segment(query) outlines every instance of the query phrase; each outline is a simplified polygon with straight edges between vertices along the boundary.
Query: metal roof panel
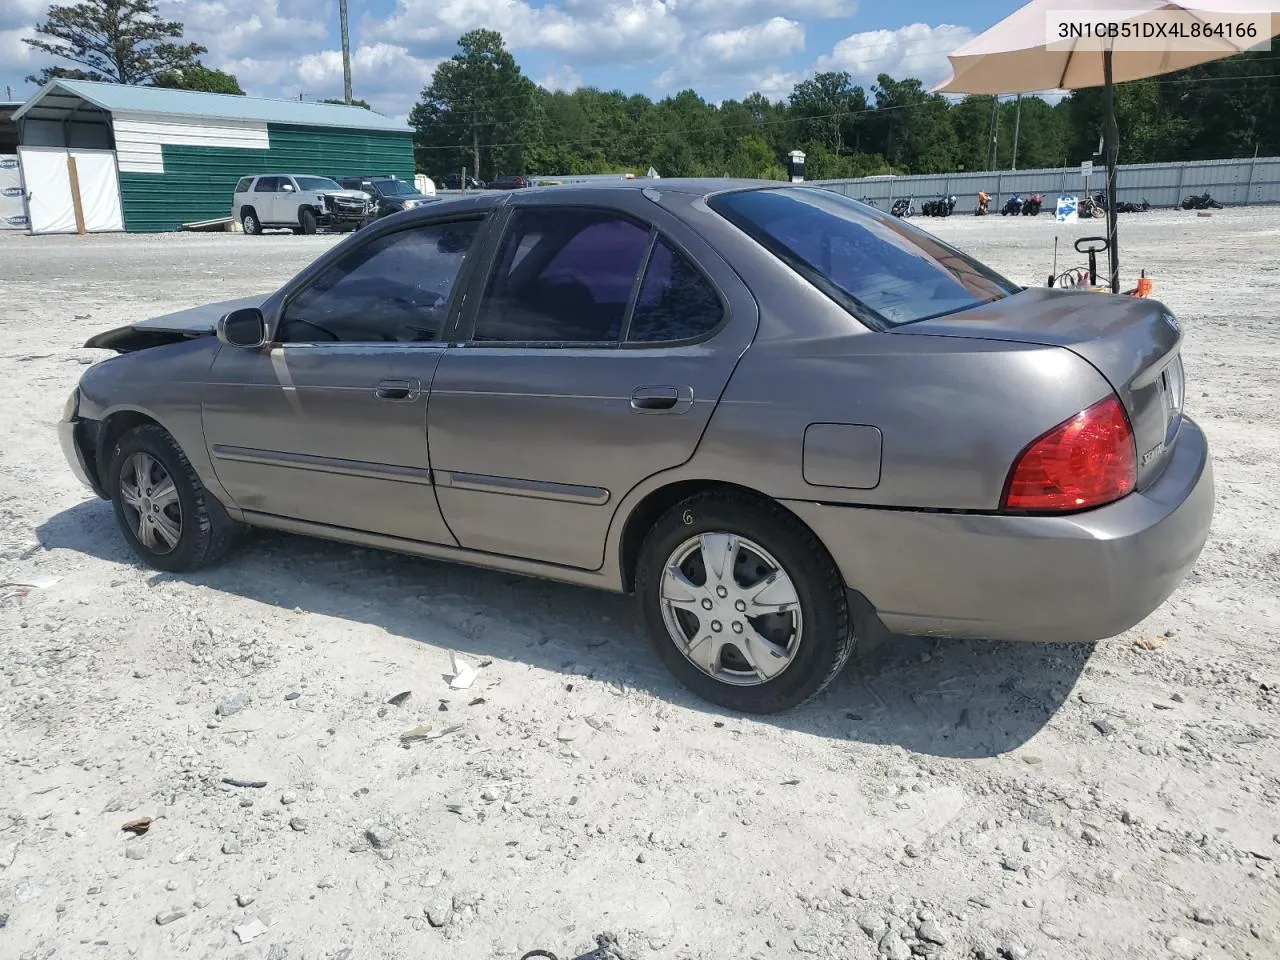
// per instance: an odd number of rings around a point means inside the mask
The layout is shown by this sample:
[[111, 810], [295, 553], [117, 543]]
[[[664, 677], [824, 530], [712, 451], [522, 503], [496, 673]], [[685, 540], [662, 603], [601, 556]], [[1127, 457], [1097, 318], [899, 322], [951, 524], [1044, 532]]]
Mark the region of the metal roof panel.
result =
[[15, 113], [14, 118], [20, 118], [48, 98], [59, 98], [69, 94], [110, 112], [129, 112], [192, 117], [205, 117], [298, 125], [410, 133], [407, 125], [364, 108], [346, 105], [271, 99], [86, 81], [57, 79], [46, 84]]

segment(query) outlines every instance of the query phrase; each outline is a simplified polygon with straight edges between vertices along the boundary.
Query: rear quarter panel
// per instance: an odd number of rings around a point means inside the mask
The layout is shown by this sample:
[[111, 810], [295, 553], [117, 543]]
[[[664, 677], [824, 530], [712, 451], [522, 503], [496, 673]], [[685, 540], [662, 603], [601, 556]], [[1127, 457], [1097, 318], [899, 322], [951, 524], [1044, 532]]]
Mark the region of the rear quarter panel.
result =
[[[750, 478], [752, 486], [771, 497], [881, 506], [957, 510], [997, 510], [1009, 471], [1020, 452], [1038, 436], [1105, 396], [1111, 387], [1085, 360], [1062, 348], [874, 333], [812, 342], [755, 343], [741, 361], [716, 410], [695, 459], [699, 467], [712, 472]], [[877, 428], [882, 436], [879, 481], [871, 488], [811, 484], [803, 472], [805, 430], [813, 423], [864, 425]]]

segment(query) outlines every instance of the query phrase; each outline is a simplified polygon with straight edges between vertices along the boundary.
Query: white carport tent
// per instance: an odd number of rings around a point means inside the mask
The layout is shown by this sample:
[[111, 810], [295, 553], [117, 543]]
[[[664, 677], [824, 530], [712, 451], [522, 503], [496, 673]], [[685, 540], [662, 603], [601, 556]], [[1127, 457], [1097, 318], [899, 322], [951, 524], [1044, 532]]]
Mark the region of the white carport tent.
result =
[[19, 146], [18, 152], [30, 232], [34, 234], [87, 233], [122, 231], [124, 226], [115, 154], [113, 150], [72, 149], [57, 147], [37, 147]]
[[112, 232], [124, 230], [120, 191], [109, 114], [94, 104], [51, 84], [14, 115], [22, 120], [22, 143], [17, 149], [31, 234]]

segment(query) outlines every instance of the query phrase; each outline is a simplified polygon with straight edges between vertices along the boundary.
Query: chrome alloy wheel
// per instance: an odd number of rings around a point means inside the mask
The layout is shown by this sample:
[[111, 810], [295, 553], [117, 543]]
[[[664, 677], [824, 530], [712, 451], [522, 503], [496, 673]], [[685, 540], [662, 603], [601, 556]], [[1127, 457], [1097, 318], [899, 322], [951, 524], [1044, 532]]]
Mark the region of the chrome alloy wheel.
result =
[[691, 663], [717, 681], [737, 686], [756, 686], [777, 677], [793, 662], [800, 645], [803, 629], [802, 612], [796, 588], [786, 571], [764, 548], [749, 540], [730, 533], [710, 532], [688, 539], [673, 551], [663, 569], [660, 600], [662, 617], [671, 640]]
[[182, 511], [177, 489], [173, 480], [161, 462], [147, 453], [139, 452], [129, 457], [121, 471], [119, 481], [119, 492], [127, 521], [138, 540], [146, 549], [156, 554], [168, 554], [177, 547], [182, 531]]

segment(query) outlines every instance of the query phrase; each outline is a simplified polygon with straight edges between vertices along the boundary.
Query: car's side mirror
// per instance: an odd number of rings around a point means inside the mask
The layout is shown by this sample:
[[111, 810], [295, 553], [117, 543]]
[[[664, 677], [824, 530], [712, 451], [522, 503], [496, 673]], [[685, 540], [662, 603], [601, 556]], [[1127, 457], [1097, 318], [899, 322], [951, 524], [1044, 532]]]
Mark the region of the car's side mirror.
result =
[[259, 348], [267, 342], [267, 324], [261, 309], [250, 307], [232, 311], [219, 319], [216, 328], [217, 339], [226, 345], [245, 348]]
[[281, 186], [281, 190], [284, 192], [293, 192], [294, 188], [292, 184], [286, 183]]

